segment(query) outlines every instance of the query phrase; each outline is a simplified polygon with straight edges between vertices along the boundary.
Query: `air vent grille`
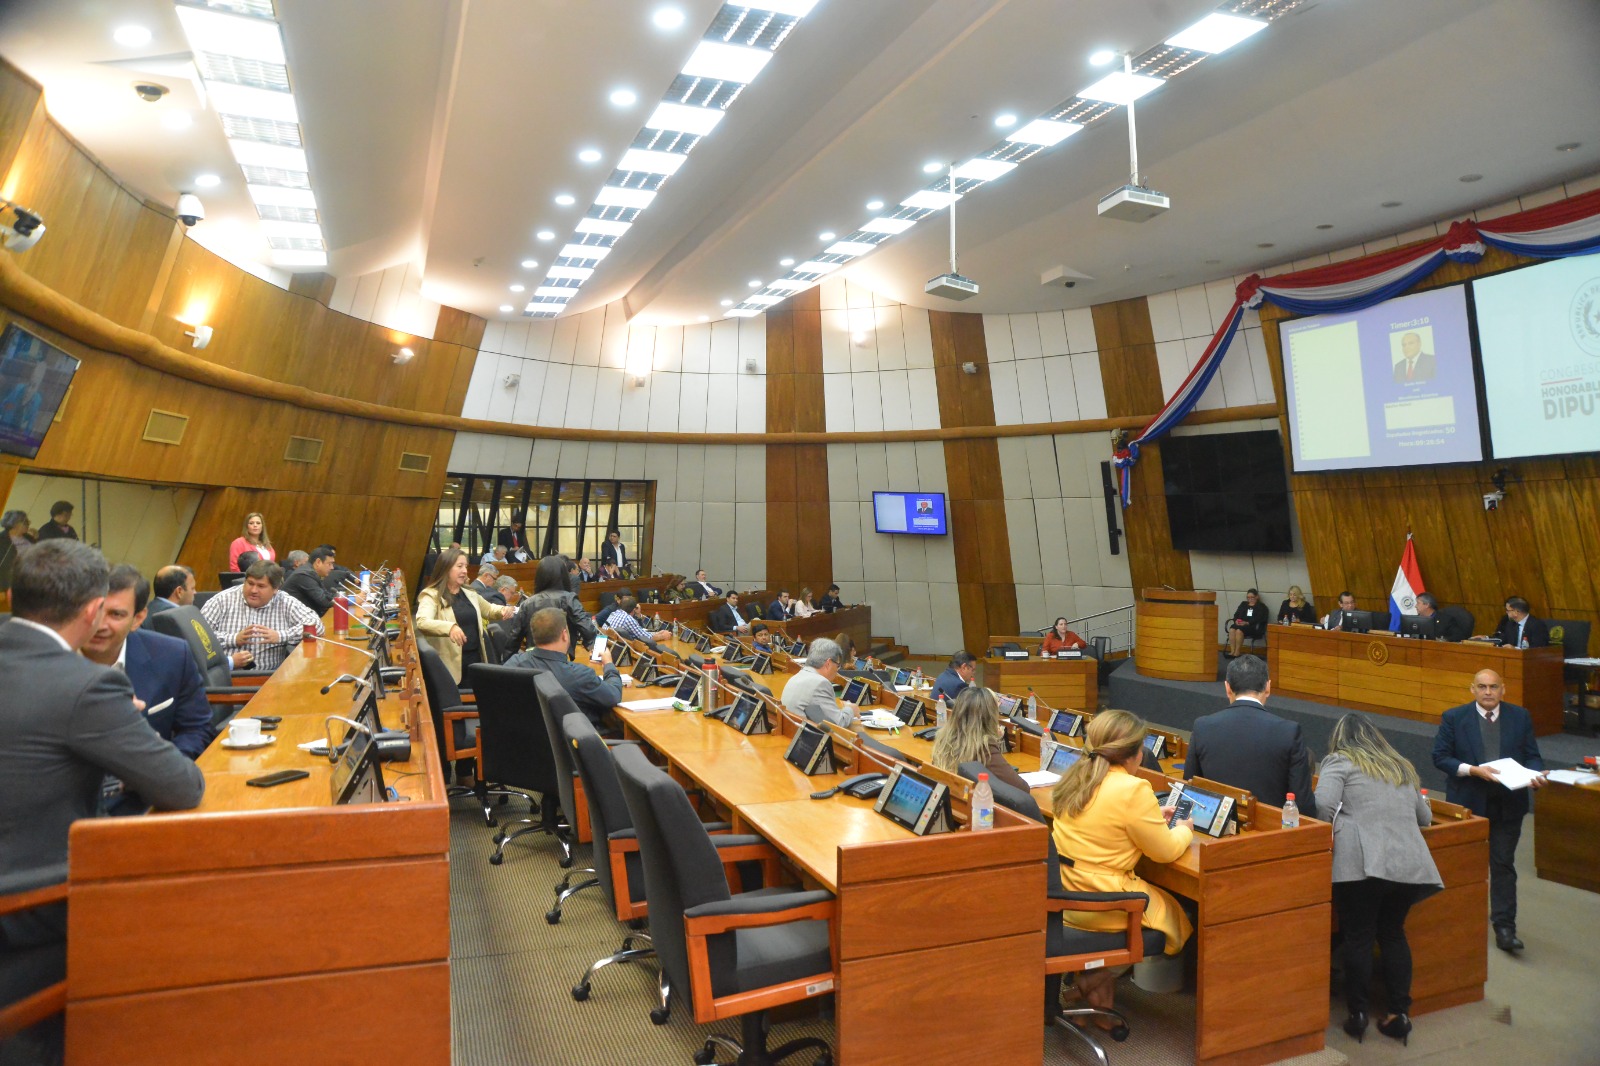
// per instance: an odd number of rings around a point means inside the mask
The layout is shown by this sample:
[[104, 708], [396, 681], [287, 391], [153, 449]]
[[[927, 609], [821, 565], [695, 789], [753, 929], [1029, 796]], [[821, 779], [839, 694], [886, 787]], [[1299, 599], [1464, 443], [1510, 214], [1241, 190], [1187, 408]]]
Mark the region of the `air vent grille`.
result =
[[422, 453], [402, 452], [399, 465], [399, 469], [406, 472], [427, 473], [431, 465], [431, 455]]
[[324, 444], [322, 439], [297, 436], [290, 436], [284, 456], [284, 461], [311, 464], [319, 464]]
[[151, 409], [143, 435], [144, 440], [162, 444], [181, 445], [189, 420], [188, 416], [174, 412]]

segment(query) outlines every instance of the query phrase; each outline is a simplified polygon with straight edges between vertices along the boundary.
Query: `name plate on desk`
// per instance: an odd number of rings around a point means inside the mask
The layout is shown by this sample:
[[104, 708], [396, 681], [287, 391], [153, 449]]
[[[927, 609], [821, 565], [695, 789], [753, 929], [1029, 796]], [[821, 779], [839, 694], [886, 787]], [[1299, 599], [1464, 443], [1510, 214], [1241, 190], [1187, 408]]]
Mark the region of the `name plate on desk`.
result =
[[1024, 660], [1029, 658], [1029, 654], [1026, 650], [1018, 649], [1016, 650], [1006, 650], [1002, 652], [1002, 657], [1009, 660]]

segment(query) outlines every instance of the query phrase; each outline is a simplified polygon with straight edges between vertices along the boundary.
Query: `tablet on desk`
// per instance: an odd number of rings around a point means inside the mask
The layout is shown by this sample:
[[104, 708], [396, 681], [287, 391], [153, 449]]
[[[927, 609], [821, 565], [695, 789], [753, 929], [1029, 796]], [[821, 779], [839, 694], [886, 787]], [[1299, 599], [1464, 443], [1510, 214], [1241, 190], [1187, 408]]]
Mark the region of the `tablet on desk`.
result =
[[1000, 694], [997, 699], [998, 712], [1001, 717], [1008, 718], [1013, 716], [1020, 701], [1020, 696]]
[[1047, 764], [1040, 768], [1057, 775], [1063, 775], [1082, 758], [1082, 751], [1063, 744], [1057, 744], [1054, 749]]
[[850, 679], [842, 691], [841, 702], [851, 704], [859, 704], [866, 690], [867, 682], [861, 678]]
[[894, 712], [895, 716], [903, 723], [908, 726], [916, 726], [924, 723], [926, 719], [923, 702], [914, 695], [905, 695], [900, 697]]
[[874, 807], [875, 810], [918, 835], [947, 832], [952, 828], [947, 787], [898, 764], [893, 769]]
[[1083, 715], [1069, 711], [1061, 710], [1055, 712], [1049, 724], [1049, 732], [1066, 736], [1072, 736], [1077, 735], [1081, 732], [1083, 724]]
[[1166, 738], [1160, 734], [1148, 734], [1144, 742], [1144, 747], [1154, 758], [1158, 760], [1164, 757], [1166, 748]]
[[1173, 826], [1179, 818], [1193, 817], [1195, 831], [1214, 838], [1220, 838], [1225, 835], [1229, 827], [1234, 807], [1233, 797], [1221, 795], [1199, 788], [1188, 782], [1174, 782], [1169, 792], [1168, 803], [1175, 803], [1176, 809], [1168, 824]]
[[693, 669], [686, 669], [680, 678], [673, 698], [691, 705], [697, 705], [699, 701], [699, 682], [702, 675]]

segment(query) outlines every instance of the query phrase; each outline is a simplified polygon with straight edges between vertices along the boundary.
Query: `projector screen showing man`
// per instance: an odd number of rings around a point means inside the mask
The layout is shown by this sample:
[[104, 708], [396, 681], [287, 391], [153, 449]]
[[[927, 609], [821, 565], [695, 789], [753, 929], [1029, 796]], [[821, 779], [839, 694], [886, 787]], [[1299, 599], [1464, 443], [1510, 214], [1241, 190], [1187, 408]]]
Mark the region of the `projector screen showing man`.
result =
[[1423, 351], [1423, 337], [1419, 331], [1406, 331], [1399, 336], [1400, 357], [1393, 365], [1394, 382], [1402, 384], [1431, 381], [1435, 375], [1436, 364], [1435, 353]]

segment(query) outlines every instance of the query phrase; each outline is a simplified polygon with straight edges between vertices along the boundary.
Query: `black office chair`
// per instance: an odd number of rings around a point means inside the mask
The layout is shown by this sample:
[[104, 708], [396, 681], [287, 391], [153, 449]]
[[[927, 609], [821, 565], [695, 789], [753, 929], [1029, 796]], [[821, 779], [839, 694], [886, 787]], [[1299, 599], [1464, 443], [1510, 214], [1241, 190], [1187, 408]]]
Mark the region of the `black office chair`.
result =
[[220, 640], [196, 605], [183, 605], [147, 617], [145, 623], [153, 632], [181, 639], [187, 644], [205, 682], [207, 698], [213, 709], [213, 726], [221, 725], [259, 690], [256, 686], [234, 684], [235, 678], [267, 678], [272, 671], [231, 670]]
[[418, 640], [417, 645], [425, 691], [433, 714], [437, 745], [443, 760], [448, 763], [471, 759], [479, 763], [474, 786], [451, 785], [447, 789], [447, 797], [474, 795], [482, 808], [486, 826], [493, 828], [497, 826], [489, 797], [495, 795], [507, 797], [520, 794], [490, 785], [483, 775], [478, 737], [478, 712], [476, 706], [464, 703], [458, 687], [438, 653], [424, 642]]
[[220, 589], [225, 590], [235, 585], [243, 583], [245, 579], [245, 573], [238, 571], [220, 571], [218, 574]]
[[205, 590], [203, 591], [197, 591], [194, 596], [192, 605], [198, 608], [203, 608], [206, 602], [219, 593], [214, 590]]
[[[658, 959], [675, 995], [688, 1002], [696, 1022], [704, 1024], [737, 1014], [741, 1017], [741, 1041], [714, 1034], [693, 1059], [702, 1066], [713, 1062], [719, 1046], [737, 1054], [740, 1066], [766, 1066], [808, 1049], [819, 1050], [813, 1066], [833, 1066], [831, 1050], [821, 1039], [805, 1038], [768, 1050], [766, 1011], [746, 1013], [740, 1004], [756, 991], [769, 1006], [807, 999], [835, 986], [829, 935], [837, 904], [830, 892], [772, 888], [732, 894], [722, 864], [741, 859], [771, 859], [776, 853], [756, 837], [737, 838], [719, 849], [711, 841], [682, 786], [651, 764], [637, 747], [623, 746], [612, 750], [623, 794], [636, 830], [649, 903], [649, 926]], [[711, 996], [695, 998], [695, 981]]]
[[[1551, 645], [1561, 645], [1563, 659], [1588, 658], [1591, 624], [1585, 620], [1551, 618], [1547, 620]], [[1592, 667], [1563, 665], [1563, 692], [1569, 684], [1577, 687], [1577, 713], [1579, 730], [1584, 733], [1591, 732], [1587, 719], [1587, 706], [1585, 700], [1590, 694], [1588, 687], [1588, 676], [1594, 672]]]
[[501, 825], [494, 838], [495, 848], [488, 859], [493, 866], [502, 864], [507, 843], [529, 833], [545, 833], [556, 837], [569, 858], [568, 830], [561, 822], [558, 775], [551, 746], [538, 705], [534, 683], [540, 671], [477, 663], [468, 667], [479, 715], [479, 776], [503, 790], [526, 797], [538, 815], [513, 823], [521, 827], [509, 832]]
[[[569, 713], [580, 713], [575, 703], [554, 675], [547, 672], [538, 674], [535, 680], [535, 692], [555, 763], [557, 791], [561, 808], [566, 814], [572, 837], [577, 836], [577, 795], [575, 786], [579, 784], [571, 749], [559, 723]], [[592, 877], [572, 886], [573, 877], [584, 873], [595, 874], [595, 869], [571, 870], [574, 863], [570, 842], [558, 835], [565, 851], [559, 866], [568, 871], [556, 889], [556, 901], [545, 917], [548, 924], [558, 924], [565, 901], [582, 890], [599, 885], [598, 877]]]
[[[15, 1050], [23, 1053], [18, 1062], [34, 1061], [36, 1056], [44, 1061], [58, 1056], [64, 1032], [59, 1022], [50, 1023], [66, 1009], [66, 948], [65, 941], [23, 948], [0, 945], [0, 1046], [16, 1040]], [[67, 865], [63, 863], [56, 866], [0, 873], [0, 915], [13, 914], [67, 900]]]

